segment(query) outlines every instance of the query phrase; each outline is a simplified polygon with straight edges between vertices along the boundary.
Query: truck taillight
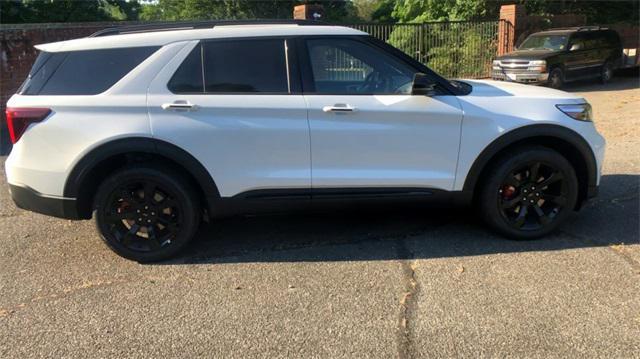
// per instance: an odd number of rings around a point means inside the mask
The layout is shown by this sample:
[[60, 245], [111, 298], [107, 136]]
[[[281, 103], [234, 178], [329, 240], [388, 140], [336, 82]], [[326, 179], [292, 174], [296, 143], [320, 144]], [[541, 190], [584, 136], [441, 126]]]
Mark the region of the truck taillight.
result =
[[6, 114], [7, 123], [11, 141], [14, 145], [18, 141], [30, 124], [42, 121], [51, 113], [51, 110], [47, 108], [7, 108], [5, 112]]

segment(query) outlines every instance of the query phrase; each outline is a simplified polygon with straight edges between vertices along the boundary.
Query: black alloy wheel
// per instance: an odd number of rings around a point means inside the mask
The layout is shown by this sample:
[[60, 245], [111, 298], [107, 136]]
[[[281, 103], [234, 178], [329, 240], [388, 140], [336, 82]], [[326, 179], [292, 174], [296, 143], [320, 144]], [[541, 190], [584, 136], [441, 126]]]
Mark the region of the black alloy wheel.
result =
[[185, 246], [193, 236], [199, 223], [199, 213], [196, 198], [188, 182], [176, 173], [148, 167], [122, 169], [110, 177], [99, 187], [94, 207], [94, 215], [98, 229], [103, 239], [115, 252], [124, 257], [142, 262], [156, 261], [172, 256]]
[[514, 229], [527, 231], [538, 230], [551, 223], [566, 206], [568, 191], [566, 182], [561, 171], [549, 165], [538, 161], [534, 161], [510, 173], [504, 180], [497, 194], [497, 200], [503, 217]]
[[578, 199], [578, 181], [573, 167], [561, 154], [548, 148], [536, 146], [529, 146], [513, 149], [496, 160], [488, 170], [483, 172], [484, 176], [477, 202], [481, 214], [486, 222], [498, 232], [508, 237], [516, 239], [530, 239], [539, 237], [550, 233], [563, 223], [573, 211]]

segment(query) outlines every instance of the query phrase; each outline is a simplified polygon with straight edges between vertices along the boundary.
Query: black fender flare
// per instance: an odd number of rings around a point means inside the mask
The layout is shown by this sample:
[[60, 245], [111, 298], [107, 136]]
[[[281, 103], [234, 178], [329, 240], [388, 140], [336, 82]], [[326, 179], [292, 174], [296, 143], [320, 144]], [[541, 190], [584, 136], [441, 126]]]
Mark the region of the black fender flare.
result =
[[163, 156], [180, 165], [193, 177], [206, 196], [208, 205], [212, 207], [213, 203], [220, 199], [220, 193], [214, 180], [205, 167], [193, 156], [179, 147], [165, 141], [144, 137], [132, 137], [113, 140], [103, 144], [93, 149], [81, 158], [74, 166], [67, 178], [64, 189], [64, 197], [71, 198], [77, 198], [82, 192], [81, 186], [97, 165], [111, 157], [131, 153], [143, 153]]
[[473, 192], [480, 178], [481, 173], [495, 156], [508, 147], [519, 143], [523, 143], [530, 139], [537, 137], [542, 137], [556, 139], [570, 145], [579, 153], [587, 172], [587, 189], [586, 197], [589, 198], [595, 196], [597, 192], [597, 166], [595, 157], [591, 148], [584, 138], [574, 131], [568, 128], [557, 125], [547, 124], [538, 124], [521, 127], [510, 131], [497, 138], [486, 147], [476, 159], [467, 174], [463, 187], [463, 191], [467, 193]]

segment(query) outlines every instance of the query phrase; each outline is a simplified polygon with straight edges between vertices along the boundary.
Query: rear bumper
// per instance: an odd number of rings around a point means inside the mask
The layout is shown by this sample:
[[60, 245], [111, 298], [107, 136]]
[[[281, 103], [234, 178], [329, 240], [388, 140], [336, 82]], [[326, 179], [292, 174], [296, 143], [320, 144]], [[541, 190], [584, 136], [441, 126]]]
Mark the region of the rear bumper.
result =
[[28, 187], [9, 184], [9, 189], [12, 199], [17, 207], [38, 213], [55, 217], [69, 219], [80, 219], [77, 212], [76, 201], [75, 199], [46, 196]]
[[492, 79], [495, 80], [513, 82], [532, 84], [539, 84], [546, 83], [549, 77], [549, 73], [543, 73], [532, 71], [523, 71], [513, 72], [502, 70], [492, 70]]

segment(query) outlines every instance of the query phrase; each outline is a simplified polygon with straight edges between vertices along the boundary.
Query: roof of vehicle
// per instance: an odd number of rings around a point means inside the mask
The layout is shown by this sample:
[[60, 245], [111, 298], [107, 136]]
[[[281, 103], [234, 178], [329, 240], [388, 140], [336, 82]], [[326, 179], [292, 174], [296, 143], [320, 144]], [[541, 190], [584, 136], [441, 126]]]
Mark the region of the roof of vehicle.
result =
[[546, 35], [568, 35], [577, 32], [606, 31], [610, 31], [607, 27], [591, 26], [582, 26], [580, 27], [554, 28], [534, 33], [533, 35], [537, 35], [541, 34]]
[[144, 30], [102, 35], [98, 33], [93, 37], [88, 37], [71, 40], [35, 45], [37, 49], [49, 52], [57, 52], [145, 46], [163, 46], [173, 42], [193, 40], [227, 38], [305, 35], [366, 35], [365, 32], [342, 26], [322, 25], [307, 26], [297, 23], [290, 23], [270, 24], [266, 23], [244, 24], [220, 24], [204, 28], [196, 27], [180, 28], [172, 27], [165, 29]]

